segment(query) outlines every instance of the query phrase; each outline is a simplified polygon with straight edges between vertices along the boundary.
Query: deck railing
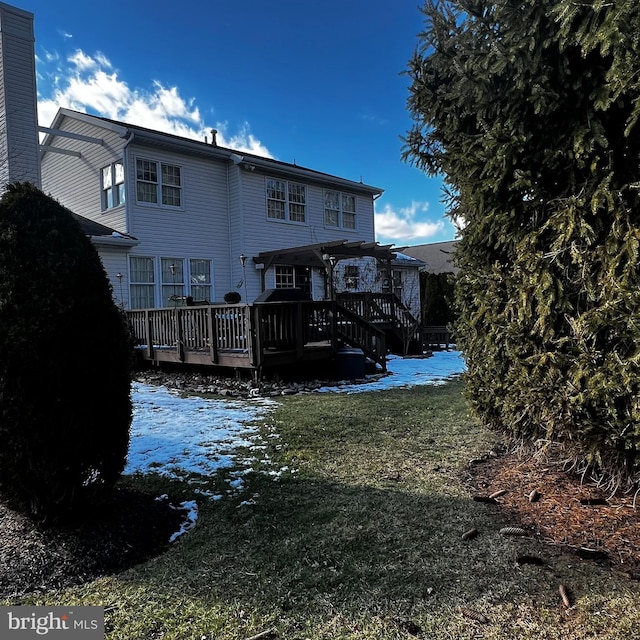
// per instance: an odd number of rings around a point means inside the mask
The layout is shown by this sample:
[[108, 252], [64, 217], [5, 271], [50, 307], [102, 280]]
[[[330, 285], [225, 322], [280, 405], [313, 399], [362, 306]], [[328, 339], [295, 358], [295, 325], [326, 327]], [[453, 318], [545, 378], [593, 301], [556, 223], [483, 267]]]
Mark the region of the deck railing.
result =
[[242, 356], [245, 366], [260, 369], [276, 356], [282, 361], [284, 353], [289, 360], [302, 360], [305, 354], [319, 347], [328, 348], [335, 354], [340, 340], [362, 348], [365, 354], [386, 368], [385, 334], [349, 310], [343, 308], [334, 301], [268, 302], [249, 305], [210, 305], [187, 307], [134, 310], [127, 313], [137, 345], [143, 350], [147, 360], [193, 361], [195, 352], [201, 363], [203, 358], [212, 364], [220, 364], [231, 355], [237, 360]]
[[158, 349], [175, 349], [178, 353], [180, 361], [184, 360], [184, 349], [209, 350], [213, 364], [218, 362], [217, 354], [219, 350], [234, 351], [251, 353], [251, 335], [247, 305], [209, 305], [203, 306], [133, 310], [127, 312], [136, 343], [145, 346], [148, 358], [153, 360], [153, 352]]

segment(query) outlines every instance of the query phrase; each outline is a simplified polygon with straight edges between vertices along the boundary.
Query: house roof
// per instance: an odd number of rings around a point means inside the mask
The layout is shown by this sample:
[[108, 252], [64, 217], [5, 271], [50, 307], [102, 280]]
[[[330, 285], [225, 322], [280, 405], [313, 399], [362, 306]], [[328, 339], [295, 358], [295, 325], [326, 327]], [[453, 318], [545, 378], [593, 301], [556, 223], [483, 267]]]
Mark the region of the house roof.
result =
[[376, 242], [337, 240], [327, 242], [262, 252], [253, 258], [254, 263], [264, 265], [265, 270], [274, 264], [282, 264], [326, 268], [327, 264], [322, 256], [330, 256], [337, 261], [350, 258], [373, 257], [381, 261], [391, 261], [396, 259], [397, 252], [391, 249], [392, 245], [381, 245]]
[[74, 213], [71, 213], [79, 224], [85, 235], [89, 236], [93, 243], [97, 245], [106, 245], [130, 247], [135, 246], [140, 243], [135, 237], [121, 233], [111, 228]]
[[443, 273], [457, 273], [459, 269], [453, 262], [453, 258], [458, 240], [418, 245], [403, 248], [403, 253], [422, 260], [426, 265], [425, 270], [430, 273], [438, 274]]
[[[50, 128], [41, 128], [46, 134], [41, 146], [42, 154], [47, 153], [47, 147], [52, 147], [53, 140], [65, 117], [76, 119], [106, 128], [131, 142], [139, 142], [147, 145], [171, 149], [178, 152], [204, 156], [227, 161], [248, 171], [259, 171], [275, 175], [294, 176], [312, 183], [328, 184], [358, 192], [369, 194], [375, 197], [383, 193], [384, 189], [318, 171], [292, 163], [288, 163], [209, 143], [162, 132], [98, 116], [61, 108], [56, 115]], [[98, 139], [91, 139], [95, 142], [102, 142]]]

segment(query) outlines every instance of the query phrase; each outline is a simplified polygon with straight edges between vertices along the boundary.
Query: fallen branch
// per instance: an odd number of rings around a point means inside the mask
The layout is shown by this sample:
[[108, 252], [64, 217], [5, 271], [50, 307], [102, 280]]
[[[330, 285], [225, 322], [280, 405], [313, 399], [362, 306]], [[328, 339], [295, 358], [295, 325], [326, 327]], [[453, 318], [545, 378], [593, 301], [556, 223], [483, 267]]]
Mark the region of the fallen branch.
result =
[[248, 640], [264, 640], [271, 637], [276, 635], [276, 631], [274, 628], [267, 630], [245, 639]]

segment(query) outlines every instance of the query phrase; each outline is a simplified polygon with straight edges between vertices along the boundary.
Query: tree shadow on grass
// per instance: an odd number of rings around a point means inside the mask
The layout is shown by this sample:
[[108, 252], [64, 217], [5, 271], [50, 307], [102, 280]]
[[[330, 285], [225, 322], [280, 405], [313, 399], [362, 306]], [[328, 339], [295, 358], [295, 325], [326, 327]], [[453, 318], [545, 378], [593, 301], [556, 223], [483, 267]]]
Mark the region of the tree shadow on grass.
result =
[[157, 500], [152, 494], [139, 491], [121, 483], [109, 496], [72, 520], [44, 527], [0, 501], [0, 598], [17, 598], [29, 593], [45, 592], [91, 581], [97, 577], [117, 573], [168, 550], [170, 535], [179, 530], [186, 513], [166, 500]]
[[[543, 546], [532, 537], [508, 540], [498, 532], [506, 525], [496, 507], [442, 494], [423, 495], [388, 487], [351, 486], [288, 476], [274, 482], [258, 474], [247, 479], [246, 495], [255, 495], [255, 504], [242, 504], [240, 498], [202, 505], [198, 527], [153, 566], [143, 566], [127, 575], [125, 580], [143, 584], [153, 592], [166, 593], [177, 589], [183, 597], [199, 602], [206, 608], [225, 604], [265, 612], [279, 620], [319, 619], [326, 616], [408, 618], [420, 611], [447, 610], [473, 602], [500, 603], [526, 600], [533, 589], [551, 610], [557, 607], [557, 584], [562, 578], [554, 566], [560, 552]], [[525, 554], [542, 556], [543, 566], [518, 567], [515, 557]], [[463, 541], [462, 534], [472, 528], [478, 529], [478, 537]]]

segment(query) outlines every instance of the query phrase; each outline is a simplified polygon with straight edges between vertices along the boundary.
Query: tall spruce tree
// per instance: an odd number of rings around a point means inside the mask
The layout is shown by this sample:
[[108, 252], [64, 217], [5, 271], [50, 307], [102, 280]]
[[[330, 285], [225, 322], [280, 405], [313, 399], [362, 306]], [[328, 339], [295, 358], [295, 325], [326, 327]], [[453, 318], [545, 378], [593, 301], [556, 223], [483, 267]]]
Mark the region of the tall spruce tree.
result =
[[425, 27], [407, 71], [411, 81], [408, 107], [415, 124], [405, 139], [404, 157], [428, 173], [444, 175], [451, 213], [466, 222], [456, 254], [460, 270], [457, 293], [460, 317], [456, 333], [468, 363], [467, 394], [482, 421], [516, 439], [541, 446], [558, 445], [578, 463], [594, 465], [609, 478], [631, 478], [640, 471], [640, 277], [638, 266], [640, 247], [640, 2], [616, 0], [576, 3], [569, 0], [429, 1], [424, 5]]

